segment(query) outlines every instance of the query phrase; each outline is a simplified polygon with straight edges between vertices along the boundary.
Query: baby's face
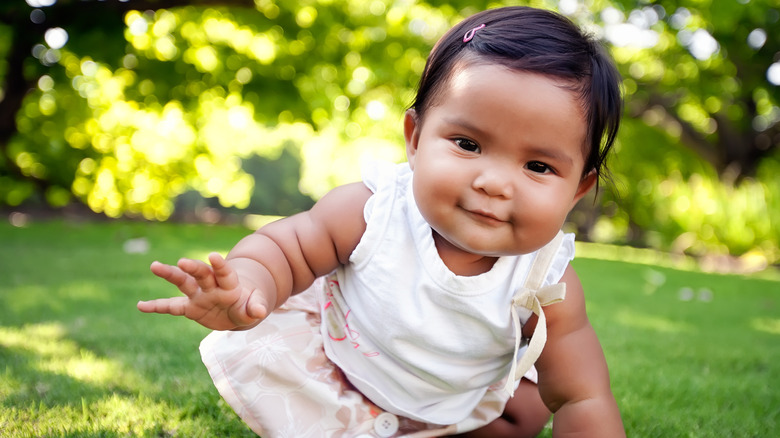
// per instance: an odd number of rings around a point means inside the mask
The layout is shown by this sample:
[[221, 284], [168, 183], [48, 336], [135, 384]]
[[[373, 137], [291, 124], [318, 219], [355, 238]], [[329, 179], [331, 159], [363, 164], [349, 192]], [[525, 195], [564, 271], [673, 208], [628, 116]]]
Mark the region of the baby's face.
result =
[[414, 172], [413, 183], [414, 196], [422, 214], [438, 235], [460, 250], [475, 254], [491, 256], [529, 253], [541, 247], [553, 238], [576, 203], [594, 185], [595, 173], [582, 178], [584, 163], [583, 149], [587, 128], [581, 107], [574, 93], [551, 78], [535, 74], [512, 71], [494, 64], [465, 66], [457, 70], [433, 106], [427, 109], [424, 120], [419, 124], [410, 112], [406, 121], [407, 151], [409, 162]]

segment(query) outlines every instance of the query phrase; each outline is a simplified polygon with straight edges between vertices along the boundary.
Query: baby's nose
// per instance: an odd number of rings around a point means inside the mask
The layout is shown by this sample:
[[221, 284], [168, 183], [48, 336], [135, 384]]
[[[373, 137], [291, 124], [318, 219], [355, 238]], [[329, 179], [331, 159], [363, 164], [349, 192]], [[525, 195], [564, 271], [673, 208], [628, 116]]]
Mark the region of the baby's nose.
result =
[[507, 171], [499, 168], [490, 167], [484, 170], [478, 174], [473, 183], [473, 188], [483, 192], [489, 196], [509, 198], [513, 195], [513, 189], [512, 178], [507, 175]]

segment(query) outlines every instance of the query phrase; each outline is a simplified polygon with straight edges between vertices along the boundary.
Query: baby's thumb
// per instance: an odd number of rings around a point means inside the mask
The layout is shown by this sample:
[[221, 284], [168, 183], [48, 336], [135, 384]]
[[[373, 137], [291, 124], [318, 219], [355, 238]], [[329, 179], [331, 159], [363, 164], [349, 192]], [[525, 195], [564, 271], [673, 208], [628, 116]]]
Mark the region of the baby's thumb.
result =
[[248, 317], [255, 320], [263, 320], [270, 314], [273, 309], [262, 292], [256, 289], [252, 293], [249, 298], [246, 305], [246, 312]]

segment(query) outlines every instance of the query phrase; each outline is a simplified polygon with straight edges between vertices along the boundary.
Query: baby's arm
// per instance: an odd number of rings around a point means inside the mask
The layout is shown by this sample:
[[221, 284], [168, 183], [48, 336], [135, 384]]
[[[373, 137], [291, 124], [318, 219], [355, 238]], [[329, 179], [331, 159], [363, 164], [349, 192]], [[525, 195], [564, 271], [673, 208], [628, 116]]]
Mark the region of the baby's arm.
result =
[[338, 187], [327, 194], [308, 211], [269, 224], [243, 239], [232, 249], [224, 261], [217, 253], [209, 256], [210, 265], [196, 260], [181, 259], [176, 267], [154, 262], [151, 268], [153, 273], [175, 285], [185, 296], [138, 303], [140, 311], [186, 316], [207, 327], [220, 330], [248, 328], [257, 324], [293, 294], [305, 290], [317, 277], [328, 273], [347, 260], [361, 238], [366, 226], [363, 216], [363, 206], [372, 193], [361, 182]]
[[608, 369], [603, 352], [594, 330], [588, 320], [585, 309], [585, 301], [581, 283], [570, 265], [566, 270], [561, 281], [566, 283], [567, 291], [565, 301], [545, 307], [548, 329], [548, 339], [542, 354], [536, 364], [539, 374], [539, 391], [545, 403], [554, 414], [553, 423], [553, 437], [624, 437], [625, 433], [617, 404], [611, 392]]

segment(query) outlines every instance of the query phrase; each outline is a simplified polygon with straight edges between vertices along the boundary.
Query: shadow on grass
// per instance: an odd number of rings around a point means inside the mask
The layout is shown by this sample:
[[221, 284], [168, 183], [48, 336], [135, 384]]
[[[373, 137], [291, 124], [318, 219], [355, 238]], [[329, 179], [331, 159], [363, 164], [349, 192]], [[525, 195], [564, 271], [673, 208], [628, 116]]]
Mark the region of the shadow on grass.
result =
[[[135, 354], [138, 349], [119, 350], [100, 345], [101, 354], [84, 346], [93, 340], [79, 341], [81, 328], [70, 334], [61, 323], [42, 322], [16, 328], [0, 327], [0, 362], [5, 365], [0, 386], [0, 424], [5, 436], [253, 436], [220, 399], [197, 359], [196, 340], [189, 354], [182, 354], [179, 343], [167, 336], [145, 337], [145, 341], [152, 343], [157, 351]], [[115, 347], [132, 345], [133, 341], [127, 338]]]
[[[172, 317], [141, 314], [134, 306], [138, 300], [172, 295], [176, 292], [150, 274], [147, 267], [153, 259], [174, 260], [184, 251], [196, 254], [203, 245], [212, 249], [229, 247], [245, 230], [184, 229], [180, 237], [171, 237], [170, 228], [146, 224], [98, 224], [94, 226], [64, 223], [46, 223], [22, 229], [0, 227], [0, 356], [0, 437], [43, 436], [254, 436], [220, 398], [199, 358], [198, 343], [208, 331], [192, 322]], [[124, 240], [140, 236], [154, 240], [150, 254], [127, 254], [121, 249]]]

